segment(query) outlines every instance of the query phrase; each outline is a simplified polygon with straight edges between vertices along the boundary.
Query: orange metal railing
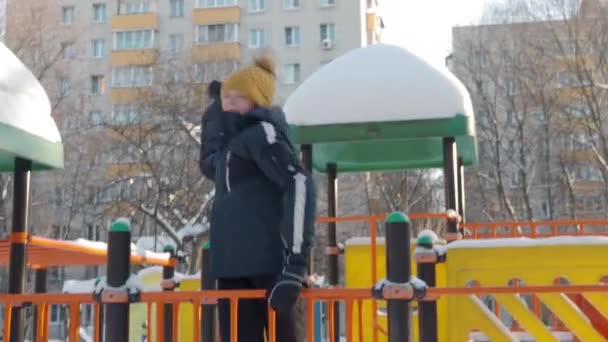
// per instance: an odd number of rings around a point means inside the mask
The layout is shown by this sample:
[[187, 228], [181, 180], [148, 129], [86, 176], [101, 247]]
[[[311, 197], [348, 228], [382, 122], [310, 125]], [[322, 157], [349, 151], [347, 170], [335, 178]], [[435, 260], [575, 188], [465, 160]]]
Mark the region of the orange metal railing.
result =
[[[485, 222], [465, 223], [460, 226], [466, 230], [465, 238], [479, 239], [486, 238], [528, 237], [533, 238], [572, 235], [580, 236], [599, 235], [608, 236], [608, 220], [603, 219], [601, 220], [566, 220], [544, 221], [518, 221], [496, 222]], [[601, 227], [592, 231], [585, 228], [592, 228], [592, 226]], [[541, 231], [543, 227], [546, 231]]]
[[[374, 283], [378, 280], [377, 271], [377, 228], [378, 223], [386, 220], [388, 214], [378, 214], [380, 215], [358, 216], [324, 217], [318, 217], [316, 221], [318, 223], [342, 223], [367, 222], [369, 227], [371, 251], [371, 273], [372, 283]], [[373, 332], [373, 339], [377, 341], [379, 332], [386, 335], [386, 331], [380, 326], [378, 319], [378, 308], [377, 303], [374, 299], [372, 302], [372, 319], [374, 327]], [[409, 220], [440, 219], [448, 219], [448, 213], [415, 213], [413, 214], [408, 214]], [[334, 321], [330, 319], [329, 325], [333, 326]], [[333, 316], [333, 305], [329, 309]]]
[[[356, 321], [360, 332], [362, 328], [362, 311], [358, 309], [358, 316], [356, 320], [353, 316], [354, 305], [361, 307], [363, 301], [372, 299], [370, 289], [332, 289], [303, 290], [302, 297], [306, 302], [308, 322], [307, 327], [307, 342], [314, 342], [314, 333], [313, 306], [315, 301], [326, 301], [329, 305], [328, 320], [329, 324], [327, 333], [331, 341], [335, 330], [331, 325], [334, 315], [332, 304], [338, 301], [346, 303], [346, 341], [353, 341], [354, 324]], [[183, 303], [195, 305], [212, 302], [224, 298], [230, 301], [232, 309], [231, 313], [231, 341], [236, 342], [238, 338], [237, 320], [238, 310], [238, 301], [244, 299], [265, 298], [265, 290], [235, 290], [225, 291], [214, 291], [168, 292], [142, 293], [140, 303], [147, 303], [149, 310], [152, 304], [156, 304], [157, 308], [166, 303], [178, 304]], [[80, 309], [80, 304], [95, 304], [96, 322], [99, 315], [100, 304], [93, 303], [91, 294], [25, 294], [21, 295], [0, 295], [0, 301], [5, 307], [5, 337], [9, 336], [10, 318], [10, 311], [13, 306], [28, 302], [40, 309], [51, 304], [67, 304], [70, 308], [69, 335], [70, 341], [78, 341]], [[426, 298], [435, 298], [439, 296], [470, 295], [523, 294], [555, 293], [574, 294], [597, 292], [608, 292], [608, 284], [599, 284], [595, 285], [568, 285], [534, 286], [478, 287], [458, 287], [428, 288]], [[42, 341], [49, 328], [44, 322], [48, 322], [48, 311], [44, 311], [37, 323], [39, 333], [35, 341]], [[194, 336], [195, 341], [200, 340], [199, 315], [195, 314], [192, 318], [195, 329]], [[276, 326], [274, 311], [269, 310], [269, 324], [271, 328]], [[269, 342], [276, 342], [276, 337], [273, 333], [274, 329], [270, 329]], [[157, 324], [157, 329], [162, 329], [162, 324]], [[359, 341], [362, 341], [363, 334], [359, 334]], [[94, 326], [100, 328], [99, 321]], [[178, 316], [173, 316], [176, 321]], [[376, 336], [373, 341], [378, 341]], [[157, 330], [160, 334], [163, 330]]]

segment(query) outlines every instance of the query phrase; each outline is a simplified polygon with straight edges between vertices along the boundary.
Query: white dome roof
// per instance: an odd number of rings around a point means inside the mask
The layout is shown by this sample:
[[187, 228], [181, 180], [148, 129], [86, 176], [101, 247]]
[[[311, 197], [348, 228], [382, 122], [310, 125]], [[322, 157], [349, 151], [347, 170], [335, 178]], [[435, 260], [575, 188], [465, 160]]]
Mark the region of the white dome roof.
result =
[[472, 116], [473, 112], [469, 94], [460, 81], [446, 69], [439, 69], [403, 48], [385, 44], [376, 44], [349, 52], [321, 68], [302, 83], [286, 100], [285, 110], [289, 124], [302, 126], [353, 123], [420, 120], [430, 119], [451, 118], [458, 114]]
[[30, 134], [35, 135], [53, 143], [61, 143], [61, 136], [51, 115], [51, 107], [47, 94], [37, 79], [5, 45], [0, 42], [0, 84], [0, 123], [19, 129]]

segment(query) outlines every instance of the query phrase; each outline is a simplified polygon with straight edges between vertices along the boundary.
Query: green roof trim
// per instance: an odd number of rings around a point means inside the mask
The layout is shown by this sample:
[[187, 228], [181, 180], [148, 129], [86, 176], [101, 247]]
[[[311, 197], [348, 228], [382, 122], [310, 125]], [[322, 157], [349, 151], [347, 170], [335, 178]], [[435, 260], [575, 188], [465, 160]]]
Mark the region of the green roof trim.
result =
[[291, 126], [290, 134], [296, 144], [313, 144], [313, 167], [320, 172], [326, 172], [327, 164], [336, 163], [339, 172], [355, 172], [438, 168], [443, 168], [443, 137], [455, 137], [457, 146], [458, 154], [463, 160], [465, 166], [472, 166], [477, 164], [477, 150], [473, 118], [462, 115], [458, 115], [453, 118], [409, 121], [327, 125], [321, 126]]
[[437, 137], [461, 136], [466, 135], [475, 136], [475, 125], [474, 121], [471, 117], [456, 113], [453, 117], [442, 119], [416, 120], [407, 121], [377, 122], [334, 124], [307, 126], [300, 126], [292, 125], [290, 128], [290, 136], [296, 144], [311, 144], [360, 140], [407, 139]]
[[402, 212], [391, 212], [393, 213], [389, 214], [385, 221], [387, 223], [410, 223], [409, 217], [406, 214]]
[[0, 172], [13, 172], [15, 167], [14, 162], [17, 157], [32, 161], [32, 170], [35, 171], [59, 169], [63, 169], [64, 165], [63, 144], [51, 142], [45, 139], [4, 123], [0, 123]]

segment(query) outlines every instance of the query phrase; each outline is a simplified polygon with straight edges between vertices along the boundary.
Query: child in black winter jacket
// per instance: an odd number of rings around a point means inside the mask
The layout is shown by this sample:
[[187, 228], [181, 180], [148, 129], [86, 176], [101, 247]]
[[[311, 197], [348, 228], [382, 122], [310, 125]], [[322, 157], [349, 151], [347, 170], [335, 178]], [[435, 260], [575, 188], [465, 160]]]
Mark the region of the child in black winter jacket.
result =
[[[295, 304], [306, 277], [306, 270], [312, 243], [315, 212], [315, 191], [311, 176], [304, 171], [297, 157], [296, 151], [288, 137], [288, 126], [283, 111], [271, 107], [275, 89], [274, 65], [269, 58], [258, 58], [255, 63], [232, 74], [222, 85], [221, 100], [217, 97], [208, 109], [203, 120], [201, 156], [201, 170], [205, 176], [215, 181], [216, 191], [211, 217], [211, 272], [218, 280], [218, 289], [266, 289], [268, 302], [261, 300], [240, 300], [238, 310], [238, 341], [256, 342], [264, 340], [264, 331], [267, 326], [267, 304], [277, 311], [277, 341], [286, 342], [300, 341], [303, 336], [296, 331]], [[221, 300], [219, 304], [220, 333], [224, 342], [230, 341], [230, 308], [228, 300]]]

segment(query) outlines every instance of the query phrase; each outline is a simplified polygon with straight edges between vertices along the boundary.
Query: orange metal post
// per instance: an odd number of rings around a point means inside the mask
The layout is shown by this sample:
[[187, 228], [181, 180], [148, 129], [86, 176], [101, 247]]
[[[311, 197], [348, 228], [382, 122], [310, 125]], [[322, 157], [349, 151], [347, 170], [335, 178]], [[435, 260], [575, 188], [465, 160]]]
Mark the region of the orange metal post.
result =
[[334, 307], [335, 302], [334, 300], [330, 300], [329, 302], [328, 300], [328, 319], [329, 325], [328, 323], [329, 333], [329, 341], [335, 341], [336, 336], [335, 335], [335, 326], [334, 322], [335, 312], [335, 305]]
[[12, 303], [6, 303], [5, 301], [4, 306], [5, 304], [4, 323], [4, 338], [6, 341], [10, 341], [11, 331], [11, 321], [12, 307]]
[[230, 298], [230, 326], [231, 334], [230, 338], [231, 342], [238, 342], [238, 299], [234, 298]]
[[192, 306], [193, 306], [193, 315], [192, 319], [193, 321], [192, 323], [194, 328], [193, 333], [194, 334], [193, 338], [195, 342], [199, 342], [200, 341], [201, 325], [200, 323], [201, 309], [200, 301], [196, 301]]
[[269, 342], [277, 342], [276, 339], [276, 313], [272, 308], [268, 308], [268, 318], [269, 322], [268, 327], [268, 336]]
[[101, 328], [100, 314], [102, 309], [101, 305], [96, 303], [95, 305], [94, 303], [94, 342], [101, 342], [100, 340], [100, 336], [99, 332]]
[[346, 320], [346, 341], [353, 341], [353, 311], [352, 313], [353, 307], [353, 301], [349, 299], [347, 299], [346, 301], [345, 299]]
[[69, 338], [70, 342], [77, 342], [81, 339], [79, 338], [80, 318], [80, 304], [71, 304], [70, 306], [70, 310], [69, 333]]

